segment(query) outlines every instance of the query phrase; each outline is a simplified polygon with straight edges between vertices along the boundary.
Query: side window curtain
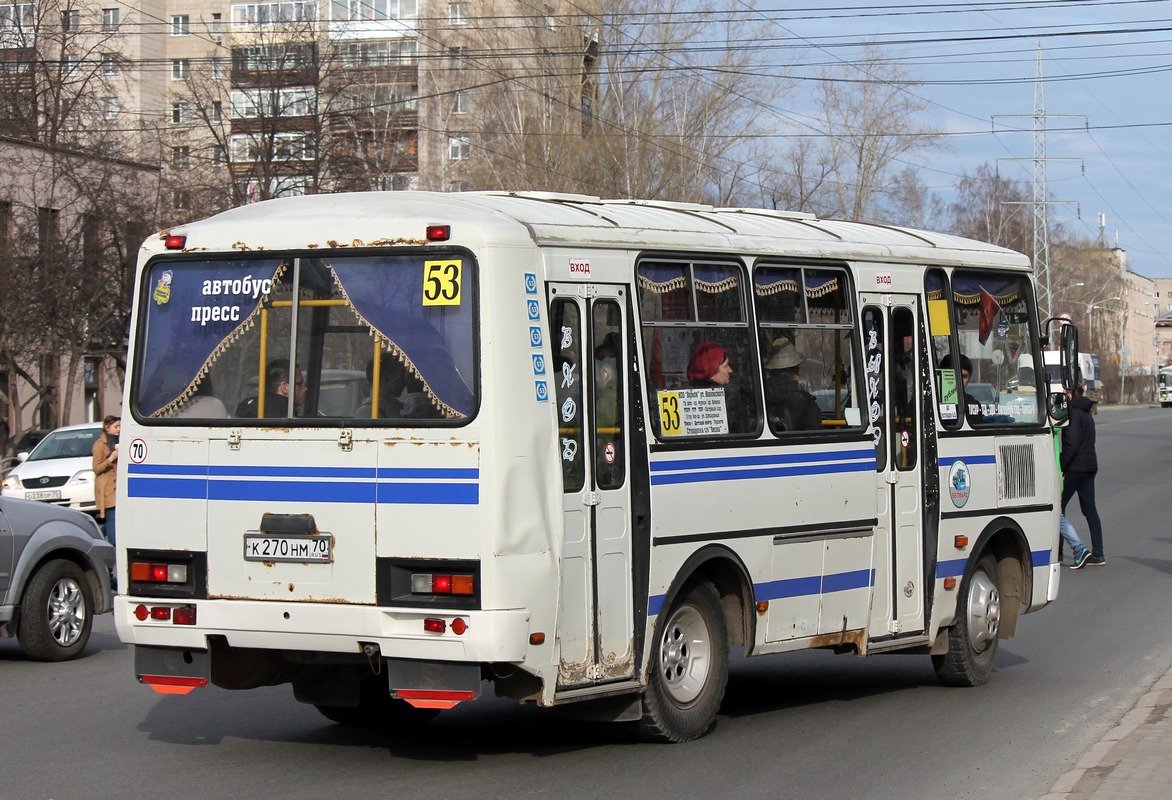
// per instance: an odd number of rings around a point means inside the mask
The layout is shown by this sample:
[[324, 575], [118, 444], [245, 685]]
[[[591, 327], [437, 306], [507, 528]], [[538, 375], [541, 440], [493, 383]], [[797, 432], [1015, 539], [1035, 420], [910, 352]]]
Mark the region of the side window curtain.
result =
[[767, 423], [774, 434], [781, 435], [797, 431], [857, 429], [865, 425], [854, 369], [854, 320], [848, 274], [842, 269], [762, 264], [754, 270], [754, 296], [759, 328], [758, 335], [764, 378]]
[[753, 436], [760, 430], [760, 391], [756, 349], [752, 341], [743, 269], [737, 262], [679, 259], [644, 259], [637, 268], [641, 331], [647, 367], [648, 398], [654, 433], [660, 440], [704, 436]]
[[1021, 274], [971, 270], [955, 270], [950, 277], [959, 366], [969, 365], [967, 384], [961, 375], [967, 423], [976, 429], [1006, 426], [1036, 425], [1042, 420], [1039, 401], [1046, 389], [1044, 367], [1037, 352], [1036, 308], [1029, 278]]
[[561, 346], [554, 354], [555, 363], [553, 373], [559, 430], [559, 445], [564, 487], [565, 492], [577, 492], [583, 489], [585, 478], [585, 460], [583, 413], [582, 338], [583, 334], [580, 310], [576, 302], [569, 299], [554, 299], [550, 309], [550, 323], [555, 342]]

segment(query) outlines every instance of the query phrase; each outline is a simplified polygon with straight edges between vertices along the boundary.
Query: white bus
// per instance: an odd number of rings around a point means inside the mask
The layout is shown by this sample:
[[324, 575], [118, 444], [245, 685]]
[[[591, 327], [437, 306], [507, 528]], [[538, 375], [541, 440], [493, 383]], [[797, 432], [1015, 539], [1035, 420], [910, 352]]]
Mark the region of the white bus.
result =
[[1157, 389], [1159, 402], [1163, 408], [1172, 407], [1172, 364], [1158, 368], [1158, 384]]
[[980, 685], [990, 676], [999, 639], [1013, 635], [1019, 615], [1040, 609], [1057, 596], [1059, 487], [1052, 426], [1065, 398], [1046, 395], [1045, 375], [1012, 406], [969, 413], [958, 364], [977, 364], [988, 374], [1028, 352], [1039, 364], [1042, 338], [1029, 262], [1020, 254], [956, 237], [779, 212], [541, 194], [397, 192], [308, 196], [259, 203], [160, 233], [143, 246], [139, 261], [119, 479], [117, 633], [134, 648], [136, 677], [161, 692], [185, 692], [208, 683], [236, 690], [291, 682], [295, 696], [339, 722], [412, 724], [486, 690], [543, 706], [571, 704], [580, 716], [635, 722], [647, 738], [683, 742], [708, 731], [723, 698], [732, 643], [751, 656], [816, 647], [863, 655], [899, 651], [929, 655], [945, 684]]

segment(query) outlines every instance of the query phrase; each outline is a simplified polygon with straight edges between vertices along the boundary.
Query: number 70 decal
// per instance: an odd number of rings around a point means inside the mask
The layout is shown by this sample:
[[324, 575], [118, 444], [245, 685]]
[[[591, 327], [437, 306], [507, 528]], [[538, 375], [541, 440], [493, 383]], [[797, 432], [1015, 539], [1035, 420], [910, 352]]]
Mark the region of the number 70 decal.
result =
[[439, 260], [425, 261], [422, 294], [422, 306], [459, 306], [461, 301], [462, 261], [458, 260]]

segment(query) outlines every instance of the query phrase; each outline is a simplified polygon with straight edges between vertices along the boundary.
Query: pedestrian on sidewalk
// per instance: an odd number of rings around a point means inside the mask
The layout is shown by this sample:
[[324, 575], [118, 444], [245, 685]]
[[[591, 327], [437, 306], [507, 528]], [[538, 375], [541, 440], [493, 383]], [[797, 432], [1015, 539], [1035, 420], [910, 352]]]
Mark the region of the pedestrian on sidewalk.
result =
[[1080, 508], [1087, 521], [1091, 543], [1091, 554], [1084, 564], [1092, 566], [1100, 566], [1106, 563], [1103, 546], [1101, 521], [1096, 506], [1094, 491], [1094, 484], [1098, 469], [1097, 456], [1095, 447], [1096, 433], [1092, 411], [1094, 403], [1084, 395], [1084, 386], [1080, 383], [1075, 389], [1066, 391], [1070, 398], [1070, 416], [1068, 425], [1062, 429], [1061, 465], [1063, 474], [1062, 511], [1064, 517], [1069, 500], [1077, 493]]

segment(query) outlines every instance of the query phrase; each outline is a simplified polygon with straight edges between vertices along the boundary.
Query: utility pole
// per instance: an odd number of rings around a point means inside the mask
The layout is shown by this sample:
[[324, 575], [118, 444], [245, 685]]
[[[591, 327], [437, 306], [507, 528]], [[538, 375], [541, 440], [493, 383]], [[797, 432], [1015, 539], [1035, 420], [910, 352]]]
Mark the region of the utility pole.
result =
[[[1033, 145], [1033, 172], [1031, 205], [1033, 222], [1032, 255], [1040, 296], [1040, 303], [1043, 319], [1053, 316], [1047, 206], [1054, 204], [1073, 204], [1077, 206], [1077, 201], [1067, 200], [1051, 200], [1048, 195], [1047, 176], [1047, 164], [1051, 161], [1076, 161], [1082, 164], [1082, 158], [1048, 158], [1046, 150], [1047, 119], [1079, 119], [1086, 120], [1086, 116], [1048, 115], [1045, 110], [1044, 85], [1042, 62], [1042, 46], [1039, 41], [1037, 48], [1034, 111], [1032, 115]], [[992, 118], [995, 126], [997, 119], [1032, 118], [1025, 115], [996, 115]], [[999, 157], [998, 161], [1021, 161], [1025, 159]], [[1007, 205], [1024, 205], [1016, 201], [1002, 201]]]

